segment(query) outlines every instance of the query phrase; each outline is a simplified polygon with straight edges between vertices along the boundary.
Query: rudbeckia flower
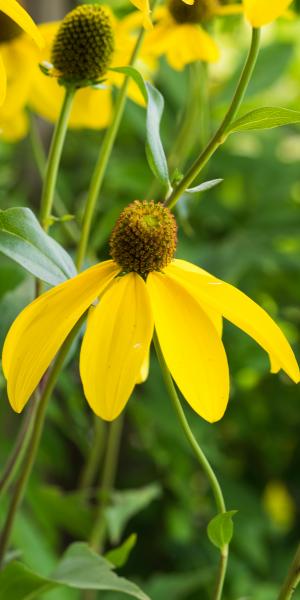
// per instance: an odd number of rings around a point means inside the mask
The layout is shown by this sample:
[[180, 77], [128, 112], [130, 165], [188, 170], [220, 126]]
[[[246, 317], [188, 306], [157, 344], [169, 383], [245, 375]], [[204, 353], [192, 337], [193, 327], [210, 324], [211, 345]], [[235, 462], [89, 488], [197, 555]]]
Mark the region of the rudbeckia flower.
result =
[[[36, 25], [28, 14], [20, 5], [16, 0], [0, 0], [0, 11], [6, 14], [11, 19], [32, 38], [39, 47], [43, 47], [43, 39]], [[0, 105], [4, 102], [6, 91], [6, 73], [4, 63], [0, 53]]]
[[136, 384], [141, 378], [141, 370], [148, 356], [154, 327], [166, 362], [171, 374], [186, 400], [196, 412], [209, 422], [217, 421], [224, 413], [229, 397], [229, 373], [226, 355], [221, 336], [221, 321], [223, 316], [251, 336], [271, 356], [273, 371], [283, 369], [295, 383], [299, 381], [299, 369], [293, 352], [282, 332], [265, 311], [238, 289], [190, 263], [174, 258], [177, 230], [174, 216], [163, 204], [136, 200], [122, 212], [111, 235], [110, 246], [112, 259], [99, 264], [43, 294], [20, 313], [8, 333], [3, 350], [3, 371], [8, 383], [8, 396], [14, 410], [20, 412], [34, 391], [63, 342], [76, 323], [92, 304], [80, 352], [80, 373], [86, 399], [95, 413], [109, 422], [116, 418], [124, 408]]
[[146, 47], [158, 56], [165, 54], [170, 66], [177, 70], [183, 69], [185, 65], [200, 60], [206, 62], [216, 62], [220, 56], [220, 51], [215, 41], [205, 29], [205, 25], [215, 16], [235, 14], [242, 12], [242, 6], [238, 4], [223, 5], [220, 0], [196, 0], [185, 3], [181, 0], [168, 0], [166, 6], [160, 7], [154, 12], [154, 19], [155, 25], [153, 31], [147, 34]]

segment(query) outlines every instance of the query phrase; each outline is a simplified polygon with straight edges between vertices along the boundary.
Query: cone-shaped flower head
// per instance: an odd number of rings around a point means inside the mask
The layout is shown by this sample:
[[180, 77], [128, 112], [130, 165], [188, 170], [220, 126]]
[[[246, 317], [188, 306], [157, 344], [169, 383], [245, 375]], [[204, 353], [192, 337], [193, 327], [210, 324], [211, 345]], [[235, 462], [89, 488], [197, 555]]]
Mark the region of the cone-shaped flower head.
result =
[[51, 60], [63, 80], [72, 83], [83, 81], [97, 81], [105, 74], [111, 62], [114, 49], [114, 35], [110, 16], [106, 10], [102, 6], [95, 4], [85, 4], [76, 8], [65, 16], [61, 24], [53, 45]]
[[6, 338], [3, 351], [3, 371], [8, 383], [8, 396], [14, 410], [20, 412], [32, 394], [62, 344], [83, 313], [90, 307], [89, 315], [80, 353], [80, 373], [86, 399], [95, 413], [107, 421], [117, 418], [129, 399], [135, 386], [147, 376], [149, 351], [154, 327], [168, 368], [182, 394], [196, 412], [209, 422], [217, 421], [223, 416], [229, 397], [229, 370], [225, 351], [222, 341], [222, 317], [226, 318], [253, 338], [269, 355], [272, 373], [283, 369], [295, 382], [299, 382], [299, 369], [291, 347], [279, 328], [264, 310], [239, 290], [191, 263], [173, 258], [176, 245], [176, 223], [170, 211], [161, 204], [137, 200], [124, 209], [117, 222], [110, 240], [112, 259], [99, 264], [46, 292], [22, 311], [13, 324]]
[[125, 209], [120, 216], [115, 226], [111, 236], [110, 243], [111, 255], [114, 261], [119, 264], [123, 271], [133, 271], [143, 275], [147, 274], [152, 271], [159, 271], [168, 265], [174, 256], [176, 248], [177, 236], [177, 227], [175, 219], [171, 212], [160, 203], [135, 201]]

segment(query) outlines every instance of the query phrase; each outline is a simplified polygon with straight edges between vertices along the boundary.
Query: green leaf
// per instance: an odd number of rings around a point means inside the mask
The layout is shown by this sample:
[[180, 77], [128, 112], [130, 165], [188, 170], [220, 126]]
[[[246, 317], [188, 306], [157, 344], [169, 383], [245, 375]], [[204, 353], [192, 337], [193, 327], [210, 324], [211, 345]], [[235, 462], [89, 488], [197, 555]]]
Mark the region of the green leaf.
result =
[[141, 591], [135, 584], [119, 576], [113, 572], [113, 565], [90, 549], [87, 544], [78, 542], [73, 544], [67, 549], [54, 572], [48, 577], [41, 576], [18, 561], [13, 562], [6, 566], [0, 574], [0, 581], [1, 599], [13, 598], [15, 600], [33, 600], [41, 597], [41, 594], [52, 589], [64, 587], [80, 590], [94, 590], [118, 592], [142, 600], [149, 600], [148, 596]]
[[137, 534], [133, 533], [118, 547], [113, 549], [106, 553], [105, 558], [116, 567], [119, 568], [125, 565], [132, 550], [136, 544], [137, 540]]
[[36, 277], [51, 285], [56, 285], [77, 274], [72, 260], [65, 250], [54, 240], [44, 232], [32, 211], [27, 208], [18, 207], [0, 211], [0, 252], [12, 259]]
[[147, 82], [146, 85], [148, 99], [146, 125], [147, 134], [146, 153], [149, 165], [155, 177], [163, 184], [170, 188], [170, 180], [167, 161], [160, 136], [160, 124], [164, 107], [164, 98], [156, 88]]
[[131, 518], [144, 509], [155, 499], [160, 495], [160, 487], [156, 484], [152, 484], [143, 488], [130, 490], [118, 491], [113, 493], [111, 505], [106, 509], [105, 513], [109, 532], [111, 540], [114, 544], [119, 542], [124, 529]]
[[235, 121], [230, 126], [226, 133], [232, 133], [238, 131], [244, 131], [269, 129], [291, 124], [295, 124], [300, 123], [300, 112], [288, 109], [277, 107], [265, 107], [257, 109], [251, 111]]
[[148, 95], [146, 86], [143, 78], [140, 72], [135, 68], [131, 66], [124, 66], [122, 67], [118, 67], [110, 68], [111, 71], [117, 72], [127, 75], [125, 76], [129, 76], [134, 80], [138, 87], [144, 99], [146, 104], [148, 103]]
[[215, 179], [213, 180], [207, 181], [202, 183], [195, 187], [187, 189], [185, 193], [193, 194], [206, 191], [220, 184], [223, 180], [224, 179]]
[[230, 543], [233, 535], [233, 524], [232, 517], [238, 512], [234, 510], [222, 513], [221, 513], [214, 517], [209, 523], [207, 529], [207, 533], [210, 540], [214, 545], [221, 549], [225, 546]]

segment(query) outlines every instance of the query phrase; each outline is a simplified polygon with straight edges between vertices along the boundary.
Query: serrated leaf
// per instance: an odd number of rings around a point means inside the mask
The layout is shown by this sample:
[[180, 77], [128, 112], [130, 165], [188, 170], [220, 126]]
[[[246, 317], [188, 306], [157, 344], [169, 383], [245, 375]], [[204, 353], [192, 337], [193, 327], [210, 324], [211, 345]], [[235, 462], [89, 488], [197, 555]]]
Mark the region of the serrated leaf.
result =
[[275, 128], [286, 125], [300, 123], [300, 112], [284, 108], [277, 107], [265, 107], [253, 110], [233, 122], [228, 129], [226, 133], [231, 133], [239, 131], [259, 130]]
[[229, 544], [232, 538], [233, 534], [233, 527], [234, 529], [232, 518], [236, 513], [237, 511], [233, 510], [218, 514], [209, 522], [207, 529], [207, 533], [209, 538], [212, 543], [220, 549]]
[[79, 590], [94, 590], [119, 592], [140, 600], [149, 600], [148, 596], [141, 591], [138, 586], [113, 572], [113, 565], [90, 549], [87, 544], [78, 542], [71, 545], [67, 550], [52, 575], [45, 577], [17, 561], [9, 563], [0, 574], [0, 599], [31, 600], [40, 598], [42, 593], [62, 587]]
[[223, 182], [223, 179], [216, 179], [208, 181], [202, 183], [197, 186], [185, 190], [185, 193], [193, 194], [206, 191], [218, 185], [222, 182]]
[[0, 252], [12, 259], [36, 277], [51, 285], [56, 285], [76, 275], [76, 270], [73, 262], [69, 255], [58, 243], [45, 233], [39, 223], [32, 211], [27, 208], [18, 207], [0, 211]]
[[137, 534], [133, 533], [119, 546], [116, 548], [114, 548], [105, 554], [105, 558], [116, 567], [119, 568], [125, 565], [132, 550], [136, 544], [137, 540]]
[[155, 177], [163, 184], [170, 188], [170, 180], [167, 162], [160, 135], [160, 124], [164, 107], [164, 98], [156, 88], [147, 82], [146, 86], [148, 98], [147, 110], [146, 127], [147, 132], [146, 153], [149, 165]]

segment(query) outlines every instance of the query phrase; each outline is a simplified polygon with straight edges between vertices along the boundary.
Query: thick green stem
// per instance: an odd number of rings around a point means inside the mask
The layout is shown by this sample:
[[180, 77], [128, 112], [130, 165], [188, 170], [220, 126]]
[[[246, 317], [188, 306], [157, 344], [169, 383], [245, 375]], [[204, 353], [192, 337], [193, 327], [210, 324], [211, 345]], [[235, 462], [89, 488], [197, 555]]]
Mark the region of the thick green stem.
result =
[[283, 584], [282, 588], [278, 597], [278, 600], [290, 600], [294, 593], [300, 582], [300, 544], [298, 547], [292, 563], [286, 579]]
[[110, 499], [110, 495], [113, 489], [115, 481], [118, 463], [119, 452], [123, 427], [123, 414], [121, 416], [109, 425], [108, 440], [102, 476], [99, 488], [99, 502], [98, 513], [96, 517], [93, 529], [91, 534], [90, 541], [91, 546], [98, 552], [102, 552], [105, 540], [106, 531], [105, 516], [105, 509]]
[[47, 231], [49, 227], [54, 198], [58, 172], [61, 157], [65, 138], [67, 130], [69, 117], [71, 110], [76, 89], [72, 86], [65, 87], [65, 94], [59, 118], [56, 124], [52, 140], [46, 168], [41, 202], [40, 221], [44, 229]]
[[56, 359], [47, 379], [47, 383], [39, 401], [30, 439], [22, 466], [20, 476], [16, 484], [9, 507], [8, 512], [0, 538], [0, 569], [5, 559], [5, 554], [9, 545], [12, 531], [17, 513], [24, 496], [29, 478], [35, 461], [44, 424], [47, 405], [67, 355], [85, 316], [80, 319], [80, 320], [69, 335], [62, 347]]
[[199, 174], [208, 161], [217, 149], [223, 142], [228, 128], [236, 115], [243, 99], [254, 69], [259, 51], [260, 29], [253, 28], [252, 33], [252, 38], [249, 53], [244, 67], [234, 96], [227, 112], [220, 126], [217, 131], [204, 149], [179, 184], [175, 187], [173, 191], [167, 199], [165, 204], [170, 208], [173, 208], [181, 196]]
[[[156, 333], [154, 335], [154, 343], [156, 352], [161, 369], [164, 381], [167, 391], [180, 424], [185, 436], [191, 447], [201, 467], [204, 471], [209, 481], [214, 497], [218, 512], [221, 513], [226, 512], [225, 502], [221, 488], [217, 478], [209, 462], [197, 441], [190, 428], [176, 391], [175, 387], [164, 358]], [[228, 546], [224, 546], [221, 552], [220, 564], [217, 577], [215, 593], [212, 600], [220, 600], [222, 596], [222, 592], [226, 573], [228, 558]]]

